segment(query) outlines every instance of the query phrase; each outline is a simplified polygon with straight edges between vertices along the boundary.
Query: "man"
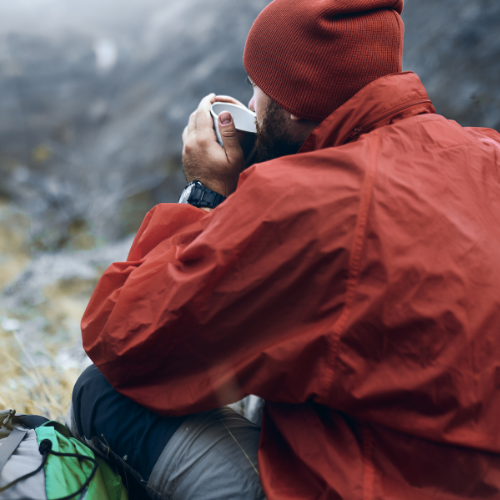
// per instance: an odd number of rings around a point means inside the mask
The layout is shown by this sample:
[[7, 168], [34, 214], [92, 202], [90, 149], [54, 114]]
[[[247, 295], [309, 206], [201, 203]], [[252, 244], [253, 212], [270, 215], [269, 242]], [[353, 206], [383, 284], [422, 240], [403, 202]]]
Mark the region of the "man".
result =
[[[197, 194], [187, 199], [202, 207], [201, 193], [215, 203], [226, 197], [212, 212], [185, 204], [157, 206], [147, 215], [125, 263], [112, 264], [98, 284], [81, 324], [85, 349], [110, 384], [108, 390], [151, 411], [166, 426], [188, 439], [192, 427], [171, 420], [187, 415], [206, 415], [251, 393], [266, 399], [258, 456], [259, 477], [267, 499], [433, 499], [500, 498], [500, 135], [491, 129], [465, 129], [437, 114], [416, 74], [402, 72], [403, 0], [275, 0], [259, 15], [248, 37], [243, 63], [255, 88], [250, 107], [256, 110], [258, 127], [257, 154], [260, 162], [241, 173], [245, 162], [230, 115], [222, 114], [219, 122], [225, 149], [218, 147], [208, 111], [215, 95], [204, 98], [184, 133], [184, 168], [188, 181], [199, 181]], [[164, 460], [176, 463], [178, 455], [163, 452]], [[228, 482], [235, 472], [228, 466]]]

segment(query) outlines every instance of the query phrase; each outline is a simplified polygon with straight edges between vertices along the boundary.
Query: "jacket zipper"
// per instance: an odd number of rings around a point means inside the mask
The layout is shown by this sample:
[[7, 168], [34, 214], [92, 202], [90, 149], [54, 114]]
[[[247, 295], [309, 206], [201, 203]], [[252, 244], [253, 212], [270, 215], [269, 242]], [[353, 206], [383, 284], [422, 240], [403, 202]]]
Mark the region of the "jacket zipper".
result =
[[378, 117], [367, 124], [359, 126], [353, 129], [349, 137], [351, 139], [360, 135], [363, 131], [371, 129], [374, 126], [388, 118], [392, 115], [396, 114], [408, 108], [412, 107], [416, 105], [427, 103], [432, 103], [431, 99], [421, 99], [423, 100], [414, 101], [405, 104], [395, 108], [389, 111], [384, 113], [381, 117]]

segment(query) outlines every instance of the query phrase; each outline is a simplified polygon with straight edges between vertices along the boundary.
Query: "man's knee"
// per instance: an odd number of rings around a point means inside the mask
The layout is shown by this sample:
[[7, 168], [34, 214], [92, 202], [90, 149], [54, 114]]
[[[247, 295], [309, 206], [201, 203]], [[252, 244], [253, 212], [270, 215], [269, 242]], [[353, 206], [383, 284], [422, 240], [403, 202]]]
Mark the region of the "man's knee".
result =
[[101, 388], [106, 387], [110, 385], [104, 376], [97, 368], [95, 365], [90, 365], [85, 369], [79, 377], [74, 387], [73, 394], [73, 399], [76, 397], [82, 397], [85, 391], [89, 389], [96, 388]]
[[[106, 447], [138, 472], [144, 480], [148, 478], [158, 458], [166, 445], [183, 421], [185, 417], [167, 417], [161, 416], [142, 406], [116, 391], [95, 366], [90, 366], [81, 375], [74, 387], [72, 402], [72, 410], [74, 417], [75, 436], [88, 442], [95, 442], [104, 443]], [[71, 422], [71, 417], [66, 420]]]
[[81, 374], [76, 383], [73, 390], [72, 401], [73, 425], [75, 425], [79, 437], [90, 439], [96, 434], [95, 429], [96, 422], [100, 420], [99, 415], [106, 405], [107, 399], [110, 404], [115, 397], [114, 390], [106, 379], [94, 365], [91, 365]]

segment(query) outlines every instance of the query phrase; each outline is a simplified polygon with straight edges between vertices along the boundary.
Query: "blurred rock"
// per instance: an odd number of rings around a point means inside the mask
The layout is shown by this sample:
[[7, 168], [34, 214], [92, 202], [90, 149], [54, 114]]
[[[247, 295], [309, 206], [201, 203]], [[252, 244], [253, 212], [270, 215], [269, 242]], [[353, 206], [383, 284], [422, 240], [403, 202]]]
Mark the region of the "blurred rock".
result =
[[476, 0], [472, 2], [464, 0], [406, 0], [403, 16], [406, 27], [404, 59], [404, 69], [415, 71], [424, 83], [438, 112], [464, 126], [490, 127], [500, 131], [500, 29], [500, 2], [496, 0]]
[[[84, 299], [83, 308], [85, 308], [88, 299], [103, 271], [114, 261], [125, 261], [133, 239], [131, 236], [123, 240], [103, 247], [85, 251], [66, 251], [37, 254], [14, 280], [5, 287], [3, 295], [0, 299], [0, 306], [8, 310], [19, 312], [26, 308], [25, 314], [27, 318], [31, 314], [30, 307], [38, 306], [57, 297], [74, 297]], [[54, 299], [54, 308], [58, 302]]]
[[[58, 252], [36, 254], [31, 261], [25, 254], [21, 265], [16, 265], [17, 261], [10, 256], [8, 261], [12, 270], [8, 276], [10, 280], [0, 296], [0, 340], [7, 343], [13, 335], [22, 348], [28, 366], [50, 366], [82, 369], [90, 362], [83, 351], [81, 343], [80, 322], [92, 292], [104, 270], [113, 262], [125, 260], [132, 243], [132, 237], [100, 248], [83, 251], [71, 251], [66, 249]], [[20, 243], [18, 248], [23, 249], [23, 238], [15, 236], [16, 241]]]
[[129, 2], [114, 0], [68, 0], [64, 2], [44, 2], [21, 0], [14, 5], [0, 5], [0, 168], [5, 192], [28, 212], [32, 221], [31, 234], [37, 250], [57, 250], [68, 245], [68, 229], [78, 220], [86, 220], [95, 240], [112, 241], [136, 230], [146, 211], [157, 203], [176, 201], [185, 183], [180, 168], [181, 134], [190, 114], [203, 96], [211, 92], [233, 95], [248, 101], [252, 90], [246, 86], [242, 58], [245, 39], [253, 21], [268, 1], [200, 0], [152, 0]]

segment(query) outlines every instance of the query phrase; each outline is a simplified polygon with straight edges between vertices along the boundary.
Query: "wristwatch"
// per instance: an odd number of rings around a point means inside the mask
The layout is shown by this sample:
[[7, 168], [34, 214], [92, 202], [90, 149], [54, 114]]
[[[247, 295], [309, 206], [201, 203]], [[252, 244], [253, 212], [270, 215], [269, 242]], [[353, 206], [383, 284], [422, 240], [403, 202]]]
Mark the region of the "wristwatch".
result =
[[224, 201], [226, 198], [220, 194], [211, 190], [203, 185], [200, 181], [195, 180], [191, 182], [186, 186], [181, 195], [178, 202], [183, 203], [190, 204], [196, 207], [203, 208], [214, 208]]

